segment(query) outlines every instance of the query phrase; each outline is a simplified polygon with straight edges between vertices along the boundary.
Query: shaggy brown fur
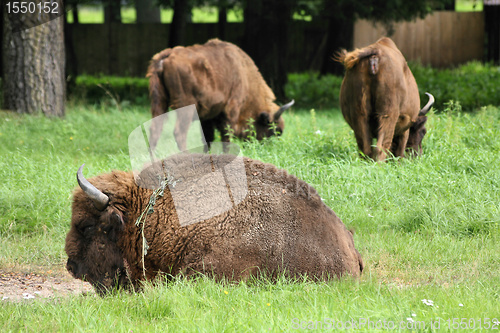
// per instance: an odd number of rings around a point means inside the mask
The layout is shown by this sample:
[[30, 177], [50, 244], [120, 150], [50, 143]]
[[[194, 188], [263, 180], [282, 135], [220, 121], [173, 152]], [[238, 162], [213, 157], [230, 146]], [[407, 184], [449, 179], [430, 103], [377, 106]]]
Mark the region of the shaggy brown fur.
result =
[[[169, 107], [173, 109], [195, 104], [207, 144], [213, 141], [215, 127], [220, 131], [223, 141], [229, 141], [228, 124], [236, 137], [243, 138], [247, 137], [248, 121], [254, 119], [258, 139], [281, 133], [285, 127], [282, 117], [274, 120], [274, 115], [279, 108], [274, 102], [275, 95], [265, 81], [251, 58], [236, 45], [213, 38], [204, 44], [185, 47], [179, 46], [164, 50], [152, 57], [146, 76], [151, 80], [149, 84], [152, 116], [155, 117], [168, 111]], [[193, 116], [184, 112], [185, 121], [177, 121], [175, 131], [176, 140], [181, 152], [186, 149], [186, 132]], [[155, 148], [163, 126], [161, 122], [153, 122], [150, 141], [151, 146]], [[271, 129], [273, 122], [276, 126], [276, 130]]]
[[[340, 94], [341, 109], [345, 119], [354, 131], [359, 149], [367, 157], [383, 161], [389, 151], [395, 156], [403, 157], [407, 149], [421, 154], [421, 143], [426, 131], [425, 126], [427, 115], [419, 115], [420, 101], [417, 84], [406, 62], [405, 58], [391, 39], [385, 37], [380, 39], [375, 43], [364, 48], [348, 52], [344, 50], [338, 53], [334, 59], [344, 64], [346, 71]], [[377, 139], [377, 147], [372, 147], [373, 138]]]
[[[352, 235], [331, 209], [326, 206], [313, 188], [303, 181], [272, 165], [244, 158], [247, 180], [248, 194], [237, 206], [219, 215], [197, 223], [185, 226], [180, 225], [168, 186], [164, 196], [157, 199], [153, 213], [146, 216], [145, 235], [149, 248], [145, 257], [146, 279], [154, 279], [161, 271], [175, 276], [182, 273], [187, 276], [201, 272], [219, 279], [239, 280], [265, 273], [272, 277], [284, 272], [288, 276], [306, 275], [314, 279], [323, 279], [342, 276], [346, 274], [359, 277], [363, 269], [363, 261], [355, 248]], [[97, 211], [90, 200], [79, 187], [74, 191], [71, 228], [66, 238], [67, 267], [74, 277], [88, 280], [98, 291], [103, 292], [116, 285], [127, 286], [126, 269], [134, 286], [144, 279], [142, 265], [142, 245], [141, 228], [134, 224], [149, 201], [152, 191], [137, 186], [131, 173], [116, 171], [89, 179], [93, 184], [110, 198], [109, 206], [102, 212]], [[206, 163], [207, 159], [196, 155], [180, 154], [175, 162], [189, 168], [193, 160], [197, 163]], [[213, 165], [225, 165], [235, 156], [219, 155], [213, 157]]]

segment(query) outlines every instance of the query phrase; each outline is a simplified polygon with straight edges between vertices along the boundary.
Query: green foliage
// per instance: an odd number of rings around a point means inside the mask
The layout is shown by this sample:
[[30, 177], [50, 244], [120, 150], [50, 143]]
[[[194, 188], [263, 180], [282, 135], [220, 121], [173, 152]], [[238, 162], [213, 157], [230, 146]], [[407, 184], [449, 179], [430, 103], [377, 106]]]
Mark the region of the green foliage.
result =
[[435, 108], [441, 109], [451, 100], [458, 101], [465, 111], [471, 111], [485, 105], [500, 105], [500, 67], [489, 64], [483, 64], [479, 62], [473, 61], [457, 68], [437, 70], [414, 63], [409, 64], [416, 79], [421, 95], [423, 101], [428, 100], [424, 96], [424, 92], [430, 92], [435, 96], [436, 100]]
[[[424, 92], [431, 92], [436, 98], [435, 108], [443, 110], [446, 104], [452, 101], [458, 102], [465, 112], [476, 110], [483, 105], [500, 105], [500, 67], [478, 62], [471, 62], [454, 69], [435, 69], [415, 63], [409, 63], [419, 87], [423, 107], [427, 100]], [[116, 105], [120, 107], [130, 105], [149, 105], [148, 88], [148, 80], [144, 78], [81, 75], [77, 77], [75, 85], [69, 93], [70, 98], [93, 104]], [[288, 82], [285, 87], [285, 92], [288, 97], [295, 99], [295, 107], [305, 108], [328, 109], [334, 107], [339, 107], [339, 96], [342, 77], [331, 75], [320, 76], [315, 72], [305, 72], [288, 74]]]
[[339, 107], [339, 99], [340, 87], [342, 82], [342, 78], [337, 76], [331, 75], [319, 76], [319, 74], [314, 72], [307, 72], [303, 73], [293, 73], [288, 75], [288, 82], [285, 87], [285, 94], [290, 98], [295, 99], [296, 107], [309, 107], [322, 109], [325, 108]]
[[115, 105], [128, 104], [140, 104], [144, 105], [149, 104], [148, 94], [149, 82], [147, 78], [124, 77], [108, 76], [97, 76], [81, 75], [76, 78], [75, 85], [70, 93], [70, 98], [83, 101], [93, 104], [101, 104], [102, 103]]
[[[416, 79], [419, 88], [422, 107], [428, 99], [424, 92], [431, 92], [437, 100], [433, 107], [439, 110], [447, 109], [450, 102], [457, 104], [465, 111], [473, 111], [484, 105], [500, 105], [500, 67], [474, 61], [453, 69], [435, 69], [415, 63], [409, 63], [410, 67]], [[286, 96], [294, 98], [298, 107], [306, 107], [320, 109], [335, 107], [339, 107], [339, 95], [342, 78], [337, 76], [331, 75], [320, 76], [313, 72], [289, 74], [288, 82], [285, 88]]]

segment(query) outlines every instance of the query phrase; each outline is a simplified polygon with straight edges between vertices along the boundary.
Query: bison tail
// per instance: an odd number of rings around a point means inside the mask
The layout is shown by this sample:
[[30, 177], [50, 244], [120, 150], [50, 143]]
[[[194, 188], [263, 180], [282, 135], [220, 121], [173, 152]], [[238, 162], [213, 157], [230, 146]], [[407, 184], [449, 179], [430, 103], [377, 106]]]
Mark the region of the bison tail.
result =
[[347, 50], [343, 49], [339, 50], [341, 51], [337, 51], [336, 54], [335, 52], [332, 58], [334, 61], [342, 63], [345, 67], [345, 58], [348, 53]]
[[[376, 58], [377, 67], [376, 72], [378, 69], [378, 60], [379, 54], [377, 49], [367, 48], [357, 49], [351, 52], [348, 52], [344, 49], [336, 53], [332, 60], [338, 61], [343, 64], [346, 69], [348, 70], [352, 68], [358, 64], [361, 60], [365, 58], [370, 57], [374, 60]], [[371, 74], [377, 74], [373, 73], [373, 69]]]
[[149, 94], [151, 102], [151, 108], [152, 118], [162, 114], [167, 111], [168, 105], [168, 98], [166, 88], [163, 81], [163, 60], [169, 56], [172, 50], [173, 49], [167, 49], [155, 54], [149, 64], [146, 76], [149, 78]]

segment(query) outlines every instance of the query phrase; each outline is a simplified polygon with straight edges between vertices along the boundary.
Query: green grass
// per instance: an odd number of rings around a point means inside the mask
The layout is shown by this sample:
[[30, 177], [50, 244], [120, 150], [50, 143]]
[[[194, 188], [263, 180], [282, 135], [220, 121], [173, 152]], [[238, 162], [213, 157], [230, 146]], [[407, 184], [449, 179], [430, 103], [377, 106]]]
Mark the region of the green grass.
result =
[[[117, 332], [193, 331], [220, 332], [274, 332], [291, 331], [298, 325], [326, 325], [330, 319], [358, 322], [364, 318], [373, 322], [382, 320], [407, 323], [407, 318], [427, 322], [441, 320], [441, 329], [449, 327], [445, 320], [455, 318], [500, 318], [499, 286], [500, 282], [500, 109], [490, 106], [473, 113], [459, 113], [455, 105], [437, 114], [430, 113], [424, 145], [424, 154], [421, 158], [376, 164], [359, 158], [353, 135], [337, 109], [314, 112], [299, 109], [287, 113], [284, 136], [260, 143], [242, 142], [244, 155], [278, 165], [315, 186], [325, 201], [349, 227], [355, 229], [355, 243], [364, 258], [366, 269], [361, 280], [323, 283], [282, 279], [276, 283], [257, 281], [242, 284], [216, 283], [203, 277], [196, 281], [177, 280], [169, 285], [147, 286], [144, 293], [121, 293], [104, 298], [95, 296], [75, 297], [15, 304], [3, 302], [0, 314], [0, 331], [97, 332], [113, 330]], [[71, 193], [76, 184], [75, 174], [79, 164], [86, 163], [85, 175], [90, 176], [116, 169], [129, 169], [127, 136], [136, 126], [151, 118], [147, 107], [124, 107], [121, 112], [112, 107], [69, 104], [65, 120], [0, 112], [0, 270], [33, 270], [62, 269], [66, 258], [63, 248], [71, 214]], [[434, 306], [425, 305], [421, 299], [433, 299]]]
[[455, 6], [456, 11], [460, 12], [481, 11], [483, 10], [483, 1], [477, 0], [456, 0], [456, 8]]

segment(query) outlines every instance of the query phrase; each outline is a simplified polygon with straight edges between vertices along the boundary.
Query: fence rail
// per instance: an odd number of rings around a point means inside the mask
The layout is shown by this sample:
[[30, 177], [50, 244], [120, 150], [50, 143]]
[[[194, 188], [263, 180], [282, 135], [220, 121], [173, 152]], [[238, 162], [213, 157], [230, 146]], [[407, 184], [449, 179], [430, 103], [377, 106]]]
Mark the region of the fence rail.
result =
[[[395, 32], [391, 37], [408, 60], [420, 61], [421, 63], [435, 67], [448, 67], [464, 63], [471, 60], [482, 60], [484, 55], [484, 18], [482, 12], [470, 12], [462, 13], [447, 11], [442, 11], [415, 21], [398, 23], [394, 25]], [[383, 36], [387, 35], [386, 28], [380, 24], [375, 25], [371, 22], [366, 20], [358, 20], [354, 28], [354, 47], [361, 47], [371, 44]]]
[[[144, 76], [149, 61], [154, 54], [167, 47], [169, 24], [121, 24], [114, 23], [110, 24], [77, 24], [69, 25], [74, 51], [66, 53], [74, 59], [68, 59], [68, 65], [76, 68], [78, 73]], [[457, 65], [475, 59], [482, 60], [484, 52], [484, 19], [481, 12], [462, 13], [450, 12], [438, 12], [421, 20], [395, 24], [395, 34], [391, 36], [408, 60], [416, 60], [435, 67], [445, 67]], [[331, 61], [330, 57], [324, 58], [327, 24], [320, 21], [309, 22], [299, 21], [292, 25], [288, 57], [289, 71], [319, 70], [323, 61]], [[362, 47], [370, 44], [386, 34], [384, 27], [365, 20], [358, 20], [354, 27], [354, 47]], [[203, 42], [218, 35], [217, 24], [188, 24], [186, 33], [187, 45]], [[226, 40], [241, 46], [244, 28], [242, 23], [228, 23]]]

